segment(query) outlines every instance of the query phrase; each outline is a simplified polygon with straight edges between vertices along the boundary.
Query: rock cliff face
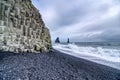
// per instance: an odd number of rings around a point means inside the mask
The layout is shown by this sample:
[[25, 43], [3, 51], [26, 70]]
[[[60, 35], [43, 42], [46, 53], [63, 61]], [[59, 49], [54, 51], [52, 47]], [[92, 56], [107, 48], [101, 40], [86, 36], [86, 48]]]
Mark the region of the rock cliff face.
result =
[[14, 51], [12, 52], [27, 51], [33, 52], [40, 51], [49, 51], [51, 47], [51, 42], [49, 30], [46, 27], [43, 21], [39, 12], [32, 4], [31, 0], [0, 0], [0, 49], [7, 51]]

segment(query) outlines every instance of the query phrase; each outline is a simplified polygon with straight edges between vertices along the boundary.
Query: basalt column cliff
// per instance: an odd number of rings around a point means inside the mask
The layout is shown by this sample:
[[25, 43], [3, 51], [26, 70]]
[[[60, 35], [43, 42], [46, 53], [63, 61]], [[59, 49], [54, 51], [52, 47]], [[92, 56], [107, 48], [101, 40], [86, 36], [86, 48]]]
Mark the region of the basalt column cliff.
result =
[[0, 50], [11, 51], [15, 52], [24, 51], [36, 52], [37, 51], [49, 51], [51, 47], [51, 42], [50, 35], [49, 31], [45, 25], [38, 10], [33, 6], [31, 0], [0, 0]]

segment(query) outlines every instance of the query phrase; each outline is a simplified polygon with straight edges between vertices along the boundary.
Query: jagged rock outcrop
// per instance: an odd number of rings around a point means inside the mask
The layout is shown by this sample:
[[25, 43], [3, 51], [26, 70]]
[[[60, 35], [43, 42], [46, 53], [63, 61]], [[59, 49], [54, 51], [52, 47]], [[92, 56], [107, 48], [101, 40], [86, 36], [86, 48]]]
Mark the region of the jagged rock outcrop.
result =
[[70, 43], [70, 41], [68, 37], [67, 43]]
[[55, 43], [60, 43], [59, 37], [57, 37], [55, 41]]
[[49, 51], [51, 47], [51, 42], [50, 35], [49, 31], [45, 25], [38, 10], [33, 6], [31, 0], [0, 0], [0, 49], [7, 51], [13, 51], [17, 52], [22, 51], [28, 51], [32, 52], [39, 51]]

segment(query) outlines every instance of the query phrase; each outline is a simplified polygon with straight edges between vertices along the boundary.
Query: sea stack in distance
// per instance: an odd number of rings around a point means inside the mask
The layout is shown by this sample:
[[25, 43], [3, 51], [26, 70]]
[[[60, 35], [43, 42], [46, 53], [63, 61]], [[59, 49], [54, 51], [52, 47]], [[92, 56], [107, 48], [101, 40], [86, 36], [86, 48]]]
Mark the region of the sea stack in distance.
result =
[[45, 25], [39, 12], [33, 5], [31, 1], [32, 0], [0, 0], [0, 49], [5, 51], [20, 52], [24, 52], [28, 51], [31, 52], [42, 51], [46, 51], [48, 52], [52, 46], [51, 45], [51, 40], [49, 30]]
[[67, 42], [69, 45], [70, 41], [69, 38], [68, 38]]
[[60, 43], [59, 37], [57, 37], [55, 41], [55, 43]]

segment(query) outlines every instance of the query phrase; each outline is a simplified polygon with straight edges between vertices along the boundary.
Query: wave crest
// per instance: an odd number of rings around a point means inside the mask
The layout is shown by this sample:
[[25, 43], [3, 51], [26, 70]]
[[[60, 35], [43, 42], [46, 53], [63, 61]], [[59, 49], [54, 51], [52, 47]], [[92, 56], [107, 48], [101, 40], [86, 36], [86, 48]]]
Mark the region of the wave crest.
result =
[[86, 56], [90, 56], [95, 57], [98, 59], [100, 59], [113, 62], [120, 62], [120, 49], [105, 48], [103, 47], [92, 47], [88, 46], [90, 47], [86, 46], [79, 46], [74, 43], [72, 44], [65, 44], [67, 45], [61, 44], [55, 44], [53, 47], [56, 49], [65, 53], [67, 53], [74, 56], [79, 57], [81, 57], [81, 55], [84, 56], [82, 55]]

